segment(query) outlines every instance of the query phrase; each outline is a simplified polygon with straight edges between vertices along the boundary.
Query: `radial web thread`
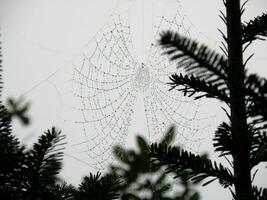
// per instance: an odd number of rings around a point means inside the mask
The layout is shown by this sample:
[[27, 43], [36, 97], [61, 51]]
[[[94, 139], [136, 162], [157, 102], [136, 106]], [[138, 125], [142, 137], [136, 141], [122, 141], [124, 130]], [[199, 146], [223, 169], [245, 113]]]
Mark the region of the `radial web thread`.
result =
[[[198, 111], [201, 105], [201, 101], [195, 101], [191, 98], [185, 96], [176, 90], [171, 90], [168, 84], [170, 75], [174, 73], [178, 72], [175, 63], [171, 63], [166, 56], [162, 55], [162, 50], [157, 46], [156, 42], [161, 31], [169, 29], [181, 32], [185, 35], [191, 36], [191, 31], [192, 25], [185, 15], [179, 10], [180, 6], [179, 1], [174, 1], [178, 9], [167, 15], [155, 15], [153, 22], [153, 35], [152, 42], [147, 51], [145, 59], [141, 62], [136, 56], [133, 43], [128, 13], [113, 13], [108, 22], [97, 33], [87, 45], [78, 64], [76, 63], [73, 69], [73, 76], [68, 82], [70, 91], [68, 95], [77, 103], [68, 107], [71, 111], [79, 113], [79, 118], [75, 117], [75, 120], [69, 120], [62, 116], [66, 123], [73, 123], [82, 128], [83, 136], [79, 135], [81, 140], [72, 145], [69, 154], [84, 161], [99, 170], [105, 169], [106, 165], [113, 162], [112, 147], [117, 144], [124, 145], [126, 141], [127, 136], [134, 112], [134, 108], [137, 98], [142, 97], [144, 102], [144, 109], [149, 135], [150, 142], [159, 141], [168, 127], [172, 124], [177, 126], [176, 144], [194, 150], [196, 150], [203, 135], [201, 135], [208, 127], [208, 119], [200, 116]], [[93, 125], [93, 128], [87, 128]]]

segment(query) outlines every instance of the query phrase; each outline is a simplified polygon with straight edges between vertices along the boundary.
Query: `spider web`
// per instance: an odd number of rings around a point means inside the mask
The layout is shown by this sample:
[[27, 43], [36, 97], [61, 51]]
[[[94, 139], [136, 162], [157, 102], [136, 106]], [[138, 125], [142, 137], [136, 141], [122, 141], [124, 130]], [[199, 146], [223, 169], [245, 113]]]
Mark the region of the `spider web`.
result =
[[171, 2], [170, 6], [178, 8], [164, 15], [159, 14], [154, 16], [152, 24], [153, 34], [151, 38], [151, 42], [144, 53], [140, 57], [135, 50], [129, 14], [128, 12], [121, 13], [117, 12], [112, 13], [110, 19], [97, 33], [87, 45], [81, 57], [78, 62], [73, 64], [72, 74], [72, 78], [63, 84], [65, 89], [62, 89], [62, 84], [53, 84], [60, 94], [63, 100], [64, 110], [61, 114], [64, 124], [74, 124], [80, 128], [83, 134], [75, 136], [79, 140], [72, 141], [72, 145], [69, 149], [69, 155], [92, 166], [98, 170], [104, 170], [108, 164], [114, 161], [112, 154], [112, 149], [114, 145], [125, 145], [134, 114], [138, 110], [135, 110], [135, 105], [138, 99], [142, 98], [144, 105], [145, 118], [150, 142], [155, 142], [161, 139], [169, 126], [174, 123], [177, 127], [176, 144], [190, 149], [196, 151], [199, 145], [204, 132], [209, 126], [210, 118], [203, 117], [199, 111], [201, 107], [201, 101], [196, 101], [191, 98], [183, 96], [183, 93], [173, 90], [169, 91], [170, 87], [167, 83], [171, 74], [178, 72], [174, 62], [172, 64], [155, 42], [163, 30], [171, 30], [178, 31], [188, 36], [192, 36], [191, 29], [192, 25], [182, 12], [180, 2], [177, 0]]

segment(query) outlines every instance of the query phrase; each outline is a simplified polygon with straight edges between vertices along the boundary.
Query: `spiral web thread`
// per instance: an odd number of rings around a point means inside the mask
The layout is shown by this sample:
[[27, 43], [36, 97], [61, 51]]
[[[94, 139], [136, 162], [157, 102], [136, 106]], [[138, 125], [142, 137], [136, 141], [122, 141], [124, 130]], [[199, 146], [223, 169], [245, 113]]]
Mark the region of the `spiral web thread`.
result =
[[[183, 95], [183, 93], [173, 90], [169, 91], [170, 86], [165, 83], [169, 82], [169, 75], [177, 71], [175, 63], [171, 63], [166, 56], [162, 55], [162, 50], [153, 42], [148, 49], [148, 54], [144, 62], [140, 62], [135, 56], [131, 34], [131, 27], [129, 24], [129, 17], [127, 14], [113, 13], [110, 18], [109, 22], [100, 30], [88, 44], [87, 48], [84, 52], [79, 64], [75, 64], [72, 79], [68, 82], [71, 84], [70, 91], [70, 96], [75, 99], [76, 104], [69, 106], [72, 112], [77, 112], [80, 117], [75, 117], [75, 120], [68, 120], [63, 116], [64, 121], [67, 123], [72, 122], [82, 128], [83, 135], [82, 140], [72, 145], [71, 151], [70, 155], [91, 165], [98, 170], [104, 170], [106, 166], [114, 160], [112, 154], [112, 147], [117, 144], [124, 145], [126, 141], [127, 136], [134, 112], [134, 108], [137, 98], [142, 97], [144, 101], [144, 108], [150, 143], [151, 142], [159, 141], [162, 137], [168, 126], [175, 124], [177, 128], [176, 144], [193, 150], [197, 149], [203, 133], [209, 125], [206, 123], [207, 119], [201, 118], [198, 114], [201, 103]], [[153, 22], [153, 41], [157, 40], [160, 32], [164, 30], [173, 30], [181, 32], [190, 37], [190, 23], [185, 16], [180, 10], [176, 10], [170, 18], [162, 15], [156, 16]], [[175, 1], [177, 8], [180, 8], [179, 1]], [[89, 127], [93, 125], [94, 129]]]

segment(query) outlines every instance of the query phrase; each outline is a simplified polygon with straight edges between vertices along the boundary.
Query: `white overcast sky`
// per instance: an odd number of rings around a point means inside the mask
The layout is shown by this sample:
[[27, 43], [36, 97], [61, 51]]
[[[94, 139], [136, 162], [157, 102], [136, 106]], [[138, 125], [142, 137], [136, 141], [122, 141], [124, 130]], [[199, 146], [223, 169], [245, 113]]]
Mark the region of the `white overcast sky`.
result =
[[[24, 142], [35, 140], [40, 133], [53, 125], [57, 125], [57, 120], [60, 104], [60, 98], [50, 82], [51, 74], [56, 73], [64, 68], [65, 65], [70, 65], [75, 58], [79, 57], [83, 48], [97, 32], [109, 19], [111, 12], [131, 12], [132, 26], [138, 30], [138, 20], [145, 16], [141, 10], [142, 1], [145, 1], [146, 8], [145, 13], [150, 13], [149, 6], [154, 1], [154, 3], [161, 3], [167, 0], [48, 0], [0, 0], [0, 22], [1, 40], [3, 44], [4, 90], [4, 98], [11, 97], [17, 97], [24, 95], [26, 99], [32, 102], [30, 113], [32, 120], [32, 125], [27, 128], [22, 128], [15, 122], [15, 131], [19, 132], [19, 136]], [[200, 37], [205, 38], [213, 47], [221, 39], [217, 28], [225, 29], [221, 21], [218, 16], [220, 8], [223, 12], [222, 0], [181, 0], [182, 12], [184, 12], [192, 24], [192, 30], [195, 34], [202, 33]], [[248, 65], [251, 71], [257, 72], [266, 77], [267, 77], [267, 41], [263, 42], [257, 42], [251, 46], [249, 52], [255, 52], [254, 58]], [[76, 184], [80, 181], [81, 175], [88, 173], [91, 169], [84, 165], [68, 157], [63, 175], [68, 180]], [[249, 0], [244, 17], [246, 21], [251, 18], [267, 11], [267, 4], [266, 0]], [[220, 188], [216, 183], [203, 189], [203, 199], [230, 199], [230, 192]], [[267, 175], [265, 168], [265, 173], [261, 169], [258, 175], [257, 182], [267, 187], [266, 179]], [[131, 132], [146, 132], [144, 125], [140, 125], [137, 119]]]

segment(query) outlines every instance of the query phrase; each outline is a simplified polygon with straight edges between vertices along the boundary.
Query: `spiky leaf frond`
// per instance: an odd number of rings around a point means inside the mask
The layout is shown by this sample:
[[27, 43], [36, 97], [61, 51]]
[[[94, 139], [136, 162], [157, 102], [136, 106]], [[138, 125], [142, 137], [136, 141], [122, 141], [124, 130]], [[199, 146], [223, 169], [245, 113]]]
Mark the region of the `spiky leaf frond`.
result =
[[14, 117], [15, 117], [19, 119], [23, 126], [24, 125], [29, 125], [30, 121], [30, 119], [28, 115], [29, 105], [31, 105], [27, 102], [28, 103], [24, 103], [22, 98], [20, 98], [17, 100], [10, 98], [7, 101], [7, 106], [8, 110], [13, 118]]
[[[250, 149], [250, 162], [251, 168], [252, 168], [261, 162], [266, 162], [267, 160], [267, 132], [266, 132], [262, 130], [266, 130], [266, 127], [258, 127], [254, 125], [256, 124], [250, 123], [252, 124], [248, 124], [248, 128], [247, 129], [249, 133]], [[231, 125], [227, 124], [228, 123], [223, 122], [218, 128], [215, 133], [215, 136], [213, 146], [215, 147], [215, 151], [217, 151], [221, 152], [221, 156], [230, 155], [234, 153], [235, 149], [234, 141], [233, 140], [231, 130]]]
[[262, 39], [262, 37], [267, 37], [267, 13], [263, 13], [262, 15], [255, 18], [247, 23], [243, 24], [242, 31], [242, 37], [243, 43], [250, 42], [251, 42], [257, 39]]
[[130, 162], [126, 151], [123, 147], [118, 145], [119, 146], [114, 146], [113, 149], [113, 154], [119, 161], [124, 162], [128, 162], [128, 163]]
[[267, 162], [267, 132], [257, 131], [252, 135], [251, 136], [251, 140], [250, 157], [250, 162], [251, 168], [252, 168], [258, 164], [262, 162]]
[[220, 184], [226, 187], [231, 186], [234, 182], [234, 178], [230, 170], [221, 165], [214, 162], [205, 157], [197, 155], [181, 149], [177, 147], [173, 147], [161, 144], [155, 144], [150, 145], [150, 154], [152, 161], [152, 166], [158, 167], [159, 166], [166, 166], [166, 171], [175, 173], [177, 177], [184, 177], [189, 180], [189, 179], [195, 182], [199, 182], [205, 179], [210, 178], [204, 185], [209, 183], [217, 179], [219, 180]]
[[38, 197], [45, 189], [45, 188], [55, 184], [55, 182], [57, 179], [56, 175], [58, 174], [61, 168], [62, 164], [62, 160], [63, 154], [62, 150], [64, 149], [64, 142], [65, 136], [63, 135], [53, 127], [51, 130], [49, 130], [39, 137], [37, 144], [36, 142], [32, 149], [28, 152], [27, 159], [28, 170], [26, 175], [28, 179], [28, 186], [29, 196], [33, 199]]
[[[266, 132], [262, 130], [266, 130], [266, 127], [256, 127], [255, 124], [251, 123], [252, 124], [248, 124], [248, 128], [247, 129], [249, 134], [250, 147], [249, 152], [250, 150], [250, 164], [251, 168], [252, 168], [261, 162], [266, 162], [267, 160], [267, 132]], [[230, 155], [234, 153], [235, 151], [235, 147], [231, 131], [231, 124], [229, 124], [225, 122], [223, 122], [218, 128], [215, 132], [215, 138], [212, 140], [214, 141], [213, 146], [215, 147], [215, 151], [217, 151], [221, 152], [221, 156]]]
[[[138, 148], [136, 151], [130, 150], [125, 149], [125, 147], [117, 146], [114, 148], [114, 152], [121, 162], [111, 166], [112, 173], [113, 173], [120, 177], [122, 182], [120, 191], [121, 195], [120, 199], [134, 199], [139, 200], [144, 199], [148, 200], [161, 199], [163, 200], [180, 199], [181, 195], [177, 193], [175, 197], [169, 194], [176, 186], [171, 186], [167, 177], [167, 175], [160, 167], [151, 169], [150, 166], [150, 160], [148, 155], [148, 151], [149, 147], [146, 140], [141, 136], [137, 136], [137, 140]], [[172, 142], [175, 136], [174, 126], [170, 128], [164, 136], [161, 141], [161, 143], [168, 145]], [[186, 185], [180, 185], [185, 186], [184, 190], [191, 194], [192, 190], [189, 183]], [[148, 195], [143, 194], [149, 194], [149, 198]]]
[[120, 182], [118, 178], [116, 176], [112, 175], [109, 174], [101, 177], [101, 173], [98, 172], [96, 175], [94, 175], [90, 173], [90, 176], [88, 176], [84, 177], [82, 182], [79, 187], [77, 192], [75, 195], [76, 199], [83, 200], [91, 199], [106, 200], [111, 200], [118, 199], [119, 195], [118, 191], [119, 191], [120, 186]]
[[255, 74], [251, 74], [246, 77], [245, 82], [245, 90], [247, 101], [247, 111], [248, 117], [253, 118], [255, 124], [262, 123], [267, 121], [267, 106], [266, 108], [267, 102], [267, 80], [264, 78], [262, 78]]
[[1, 147], [0, 145], [1, 159], [4, 154], [12, 153], [17, 152], [20, 148], [18, 139], [14, 136], [12, 135], [11, 126], [11, 115], [3, 105], [0, 105], [0, 141]]
[[137, 136], [137, 143], [140, 150], [140, 156], [142, 156], [146, 158], [149, 158], [147, 157], [148, 153], [148, 145], [144, 138], [140, 136]]
[[225, 122], [221, 123], [218, 128], [215, 132], [215, 136], [213, 140], [214, 141], [213, 146], [215, 147], [215, 151], [217, 151], [221, 152], [221, 155], [219, 156], [223, 156], [228, 155], [233, 153], [233, 143], [232, 139], [231, 126]]
[[147, 143], [141, 136], [137, 136], [137, 138], [138, 152], [137, 152], [133, 150], [128, 150], [121, 146], [116, 146], [113, 148], [113, 152], [115, 156], [119, 159], [120, 163], [120, 165], [111, 165], [111, 168], [113, 172], [119, 176], [122, 176], [126, 181], [128, 185], [134, 183], [138, 178], [141, 173], [143, 173], [143, 174], [152, 172], [150, 169], [149, 159], [148, 154], [148, 149], [149, 147]]
[[222, 85], [222, 84], [226, 84], [227, 80], [227, 74], [228, 67], [227, 60], [221, 55], [211, 50], [205, 45], [200, 45], [195, 41], [185, 37], [180, 36], [178, 33], [174, 33], [170, 31], [161, 33], [161, 38], [158, 43], [165, 49], [164, 53], [169, 55], [170, 59], [177, 62], [177, 67], [185, 70], [188, 75], [193, 75], [199, 79], [203, 79], [210, 83], [214, 83]]
[[248, 105], [247, 112], [248, 117], [251, 119], [254, 124], [256, 124], [260, 125], [264, 124], [265, 129], [267, 125], [267, 111], [266, 104], [262, 104], [261, 102], [252, 102], [252, 103]]
[[179, 86], [183, 86], [177, 90], [185, 92], [184, 93], [184, 95], [192, 96], [196, 94], [197, 92], [201, 92], [205, 94], [195, 96], [195, 100], [196, 99], [203, 97], [215, 98], [225, 102], [227, 103], [229, 102], [228, 91], [224, 86], [218, 83], [213, 83], [209, 81], [204, 80], [194, 76], [194, 75], [189, 76], [181, 74], [180, 75], [176, 74], [173, 74], [169, 79], [173, 82], [169, 83], [172, 87], [172, 89]]
[[175, 127], [173, 126], [171, 126], [167, 131], [163, 138], [161, 139], [160, 143], [162, 144], [169, 145], [174, 141], [175, 135]]
[[23, 179], [23, 175], [22, 173], [23, 167], [22, 167], [25, 161], [24, 156], [24, 147], [21, 147], [17, 138], [11, 134], [11, 117], [9, 113], [4, 106], [0, 105], [0, 198], [6, 199], [10, 199], [14, 200], [22, 198], [20, 193], [21, 189], [21, 183]]
[[255, 186], [252, 188], [252, 192], [253, 200], [267, 200], [267, 188], [259, 188]]
[[259, 101], [261, 97], [263, 101], [264, 99], [266, 103], [267, 101], [267, 99], [264, 97], [267, 97], [267, 80], [264, 78], [260, 77], [256, 74], [248, 74], [250, 75], [246, 75], [245, 80], [244, 87], [245, 85], [246, 94], [251, 96], [255, 98], [258, 98], [258, 102]]
[[61, 183], [63, 184], [57, 184], [46, 189], [46, 190], [42, 196], [41, 199], [50, 200], [74, 200], [74, 195], [76, 191], [75, 187], [71, 185], [69, 185], [65, 182]]

